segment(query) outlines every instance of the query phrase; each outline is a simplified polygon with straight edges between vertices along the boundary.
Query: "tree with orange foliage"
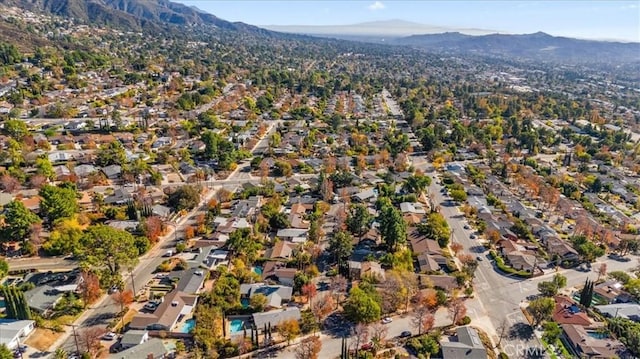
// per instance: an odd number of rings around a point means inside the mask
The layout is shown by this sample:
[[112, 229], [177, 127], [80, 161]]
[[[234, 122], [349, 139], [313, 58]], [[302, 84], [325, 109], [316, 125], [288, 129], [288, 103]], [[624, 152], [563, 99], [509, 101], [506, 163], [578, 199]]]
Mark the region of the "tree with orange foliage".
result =
[[161, 235], [165, 232], [166, 228], [165, 224], [160, 217], [156, 216], [150, 216], [145, 220], [144, 225], [144, 230], [145, 234], [151, 243], [156, 243]]
[[118, 291], [112, 294], [111, 297], [114, 301], [116, 304], [120, 305], [121, 309], [125, 309], [124, 308], [129, 306], [134, 300], [134, 295], [132, 291], [131, 290], [127, 290], [125, 291]]
[[106, 333], [106, 329], [99, 327], [95, 326], [84, 329], [78, 333], [78, 338], [77, 336], [79, 346], [86, 352], [90, 354], [90, 357], [95, 357], [101, 348], [101, 343], [100, 339]]
[[333, 312], [335, 308], [335, 302], [334, 297], [330, 295], [326, 295], [320, 300], [314, 301], [311, 306], [311, 309], [314, 315], [317, 319], [319, 323], [323, 323], [327, 316]]
[[90, 304], [96, 301], [100, 297], [101, 293], [100, 285], [98, 276], [91, 272], [83, 271], [81, 275], [82, 280], [78, 287], [79, 294], [85, 308]]
[[301, 289], [302, 294], [306, 296], [309, 303], [310, 303], [314, 296], [315, 297], [317, 293], [317, 289], [314, 283], [308, 283], [304, 285], [303, 285]]
[[454, 255], [458, 255], [459, 252], [464, 249], [463, 245], [462, 244], [457, 242], [453, 242], [452, 244], [451, 242], [451, 250], [453, 251]]
[[432, 312], [426, 307], [422, 306], [418, 306], [412, 314], [412, 322], [413, 326], [417, 329], [419, 335], [426, 331], [432, 329], [435, 322], [435, 318]]
[[188, 240], [194, 238], [195, 234], [195, 228], [192, 226], [186, 226], [184, 230], [184, 236], [185, 240]]
[[500, 240], [501, 239], [500, 234], [497, 230], [493, 229], [487, 229], [485, 233], [489, 242], [493, 245], [496, 245]]
[[334, 173], [336, 171], [337, 165], [336, 157], [330, 156], [325, 159], [324, 164], [324, 172], [329, 175]]

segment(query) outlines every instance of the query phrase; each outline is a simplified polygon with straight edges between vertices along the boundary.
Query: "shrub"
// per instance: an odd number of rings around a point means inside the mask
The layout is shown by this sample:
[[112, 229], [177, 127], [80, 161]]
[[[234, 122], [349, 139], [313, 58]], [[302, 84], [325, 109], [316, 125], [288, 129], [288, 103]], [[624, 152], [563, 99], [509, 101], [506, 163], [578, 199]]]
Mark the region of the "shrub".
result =
[[471, 318], [469, 316], [465, 316], [464, 318], [463, 316], [462, 323], [463, 325], [467, 325], [471, 323]]

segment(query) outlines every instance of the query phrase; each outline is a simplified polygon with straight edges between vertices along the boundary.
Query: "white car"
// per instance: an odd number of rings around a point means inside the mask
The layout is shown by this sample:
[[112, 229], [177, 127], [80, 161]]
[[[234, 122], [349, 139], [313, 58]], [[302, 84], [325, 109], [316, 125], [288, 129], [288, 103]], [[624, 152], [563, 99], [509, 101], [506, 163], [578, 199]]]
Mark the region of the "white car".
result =
[[116, 334], [112, 332], [107, 332], [102, 338], [103, 340], [110, 341], [116, 338]]
[[388, 324], [392, 322], [392, 318], [388, 317], [386, 317], [382, 319], [382, 323], [384, 324]]

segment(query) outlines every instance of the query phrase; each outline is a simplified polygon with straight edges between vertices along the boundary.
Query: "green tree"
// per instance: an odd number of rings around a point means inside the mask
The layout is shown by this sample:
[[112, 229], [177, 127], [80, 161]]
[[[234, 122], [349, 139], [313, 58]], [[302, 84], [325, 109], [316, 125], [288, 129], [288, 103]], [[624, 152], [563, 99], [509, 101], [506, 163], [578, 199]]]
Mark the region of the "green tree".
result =
[[96, 164], [99, 166], [106, 166], [115, 164], [118, 165], [122, 165], [126, 163], [127, 158], [126, 154], [125, 149], [121, 142], [117, 141], [114, 141], [100, 147], [96, 154]]
[[345, 313], [352, 321], [359, 323], [371, 323], [380, 319], [381, 313], [381, 308], [376, 298], [359, 287], [355, 286], [349, 292], [349, 297], [344, 306]]
[[35, 163], [36, 171], [37, 173], [42, 175], [48, 179], [51, 180], [55, 179], [55, 173], [52, 164], [47, 156], [41, 156], [36, 159]]
[[75, 190], [69, 186], [60, 185], [60, 186], [45, 185], [39, 192], [41, 198], [40, 207], [40, 215], [49, 223], [53, 223], [62, 218], [70, 218], [78, 211], [77, 194]]
[[95, 225], [87, 228], [84, 233], [81, 239], [81, 247], [79, 255], [81, 265], [86, 266], [93, 267], [106, 273], [109, 278], [107, 281], [119, 276], [121, 268], [133, 268], [137, 263], [139, 254], [134, 236], [128, 232], [104, 225]]
[[437, 338], [432, 335], [423, 335], [419, 337], [414, 338], [409, 341], [408, 345], [415, 350], [419, 357], [430, 358], [432, 355], [437, 354], [440, 348]]
[[462, 189], [458, 190], [458, 189], [454, 190], [451, 190], [450, 193], [451, 196], [454, 201], [459, 202], [463, 202], [467, 200], [467, 196], [466, 192]]
[[348, 233], [343, 231], [337, 231], [331, 237], [329, 241], [329, 246], [328, 251], [334, 258], [340, 268], [344, 268], [346, 266], [346, 262], [352, 253], [353, 249], [353, 240], [352, 236]]
[[426, 223], [418, 225], [419, 232], [437, 241], [441, 247], [446, 247], [450, 239], [451, 234], [449, 226], [446, 220], [443, 215], [437, 212], [433, 212], [428, 215]]
[[587, 279], [580, 293], [580, 304], [585, 307], [590, 307], [592, 302], [594, 293], [593, 290], [594, 286], [594, 282]]
[[167, 202], [168, 205], [173, 208], [177, 211], [186, 210], [190, 210], [196, 207], [200, 201], [200, 191], [197, 187], [189, 185], [183, 185], [170, 194], [169, 195]]
[[536, 326], [545, 321], [550, 319], [552, 314], [555, 307], [555, 301], [553, 298], [545, 297], [535, 299], [529, 303], [528, 310], [532, 317], [534, 321], [533, 325]]
[[232, 255], [244, 258], [246, 263], [251, 264], [256, 258], [257, 252], [262, 249], [262, 245], [257, 239], [252, 236], [249, 228], [244, 228], [240, 229], [237, 229], [229, 235], [229, 237], [226, 243], [227, 248], [232, 252]]
[[562, 289], [562, 288], [566, 287], [567, 283], [567, 278], [563, 275], [559, 273], [556, 273], [553, 277], [552, 282], [556, 285], [558, 289]]
[[599, 257], [603, 256], [605, 253], [605, 249], [602, 247], [595, 244], [591, 241], [584, 235], [579, 235], [571, 238], [572, 245], [585, 262], [592, 263]]
[[23, 241], [27, 239], [32, 225], [40, 222], [40, 218], [27, 208], [24, 205], [20, 200], [13, 200], [4, 207], [4, 219], [5, 225], [2, 231], [3, 240], [18, 240]]
[[361, 237], [369, 231], [374, 220], [374, 216], [370, 213], [368, 207], [362, 204], [356, 204], [351, 206], [346, 222], [347, 227], [351, 233], [352, 233], [356, 236]]
[[2, 278], [8, 274], [9, 270], [9, 266], [5, 259], [0, 259], [0, 278]]
[[560, 327], [556, 322], [550, 321], [543, 324], [544, 331], [543, 334], [543, 339], [548, 343], [552, 344], [556, 342], [560, 337], [562, 333], [562, 329]]
[[384, 198], [380, 203], [379, 207], [380, 211], [378, 218], [378, 223], [380, 223], [380, 231], [383, 241], [386, 243], [387, 247], [390, 251], [396, 251], [401, 246], [405, 244], [407, 240], [407, 234], [406, 223], [400, 211], [392, 204], [388, 198]]
[[15, 119], [11, 119], [4, 121], [4, 132], [10, 137], [20, 142], [28, 133], [29, 135], [29, 130], [25, 122], [21, 120]]
[[403, 188], [408, 192], [413, 193], [420, 194], [426, 190], [430, 186], [432, 181], [430, 177], [425, 175], [419, 174], [415, 174], [410, 176], [405, 180], [403, 184]]
[[556, 283], [552, 281], [542, 281], [544, 282], [539, 282], [537, 286], [539, 291], [543, 296], [548, 297], [552, 297], [556, 295], [558, 291], [558, 287]]
[[10, 349], [5, 345], [7, 344], [0, 344], [0, 359], [12, 359], [14, 358], [13, 354]]
[[259, 293], [252, 296], [251, 295], [250, 301], [250, 305], [253, 309], [254, 311], [258, 312], [262, 312], [266, 305], [268, 301], [268, 299], [264, 294], [260, 293]]

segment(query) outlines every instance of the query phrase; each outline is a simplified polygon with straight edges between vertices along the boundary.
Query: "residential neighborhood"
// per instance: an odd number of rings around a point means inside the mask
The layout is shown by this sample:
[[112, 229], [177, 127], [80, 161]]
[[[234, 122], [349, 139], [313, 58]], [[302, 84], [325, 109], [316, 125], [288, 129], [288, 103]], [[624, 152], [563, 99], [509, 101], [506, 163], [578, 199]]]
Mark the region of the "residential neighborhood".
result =
[[41, 37], [31, 49], [0, 40], [0, 303], [0, 358], [251, 358], [634, 358], [640, 355], [640, 121], [638, 75], [624, 67], [613, 75], [592, 67], [567, 67], [429, 54], [375, 44], [216, 32], [194, 26], [191, 33], [160, 37], [0, 4], [2, 20]]

